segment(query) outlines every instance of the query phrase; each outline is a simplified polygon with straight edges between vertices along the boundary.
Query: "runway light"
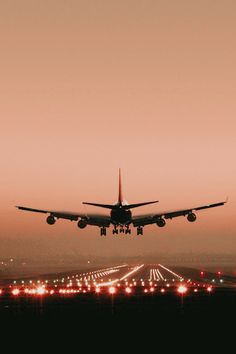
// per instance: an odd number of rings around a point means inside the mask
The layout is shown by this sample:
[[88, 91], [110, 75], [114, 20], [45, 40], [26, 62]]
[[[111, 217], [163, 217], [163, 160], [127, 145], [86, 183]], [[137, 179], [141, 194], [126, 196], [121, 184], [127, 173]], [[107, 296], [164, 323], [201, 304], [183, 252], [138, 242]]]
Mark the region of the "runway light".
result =
[[12, 291], [12, 293], [14, 296], [18, 296], [20, 292], [20, 290], [16, 288], [17, 289], [13, 289]]
[[209, 292], [212, 292], [212, 286], [208, 286], [206, 290]]
[[45, 288], [42, 287], [38, 287], [37, 290], [37, 294], [40, 295], [44, 295], [46, 292]]
[[132, 292], [132, 289], [129, 287], [126, 287], [125, 291], [128, 295], [129, 294]]
[[113, 295], [114, 294], [116, 293], [116, 288], [114, 287], [110, 287], [109, 289], [109, 293]]
[[144, 289], [144, 293], [148, 293], [148, 289]]
[[180, 285], [177, 290], [179, 294], [183, 294], [182, 295], [186, 293], [187, 291], [187, 287], [183, 285]]
[[95, 291], [96, 293], [100, 293], [101, 291], [101, 290], [98, 286]]
[[0, 294], [1, 296], [3, 292], [1, 288], [0, 290]]
[[161, 290], [161, 293], [165, 293], [165, 289], [163, 287]]
[[194, 291], [196, 294], [198, 291], [198, 289], [195, 288]]
[[150, 290], [150, 292], [154, 292], [155, 288], [154, 290], [154, 287], [151, 287]]
[[202, 276], [204, 276], [204, 271], [201, 271], [200, 274]]
[[54, 294], [54, 290], [50, 290], [50, 295], [53, 295]]

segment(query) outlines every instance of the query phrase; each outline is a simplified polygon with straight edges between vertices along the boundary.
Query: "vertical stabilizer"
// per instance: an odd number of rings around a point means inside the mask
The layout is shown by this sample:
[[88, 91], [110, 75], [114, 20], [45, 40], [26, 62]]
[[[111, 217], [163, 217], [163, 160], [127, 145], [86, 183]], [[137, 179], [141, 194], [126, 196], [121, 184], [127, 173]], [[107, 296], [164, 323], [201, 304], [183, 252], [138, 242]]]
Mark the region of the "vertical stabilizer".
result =
[[121, 173], [121, 169], [119, 167], [119, 187], [118, 202], [121, 206], [123, 201], [122, 188]]

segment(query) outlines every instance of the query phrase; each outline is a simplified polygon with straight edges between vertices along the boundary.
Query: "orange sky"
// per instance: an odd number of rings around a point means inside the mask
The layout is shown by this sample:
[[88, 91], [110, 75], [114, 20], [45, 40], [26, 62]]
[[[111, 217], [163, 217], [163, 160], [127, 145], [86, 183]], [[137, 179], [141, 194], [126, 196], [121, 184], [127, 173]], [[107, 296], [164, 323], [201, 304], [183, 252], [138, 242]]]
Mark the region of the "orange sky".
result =
[[[236, 252], [236, 192], [235, 188], [236, 172], [235, 162], [236, 140], [236, 46], [235, 1], [159, 1], [103, 0], [99, 1], [59, 0], [43, 2], [10, 0], [0, 4], [0, 41], [1, 45], [0, 86], [0, 145], [1, 157], [0, 212], [1, 238], [32, 239], [32, 254], [35, 250], [33, 240], [54, 241], [56, 249], [98, 254], [139, 254], [143, 252]], [[144, 213], [221, 201], [229, 195], [229, 203], [224, 207], [199, 213], [197, 222], [191, 225], [182, 217], [167, 223], [165, 230], [152, 226], [145, 227], [145, 235], [141, 240], [134, 236], [115, 240], [111, 235], [101, 239], [97, 228], [89, 227], [85, 230], [79, 230], [74, 222], [59, 221], [52, 228], [46, 224], [44, 215], [24, 213], [14, 209], [14, 204], [40, 208], [77, 211], [84, 211], [81, 201], [115, 202], [117, 198], [118, 167], [122, 167], [125, 198], [132, 202], [160, 199], [160, 204], [138, 210]], [[17, 249], [0, 249], [0, 255], [18, 253]]]

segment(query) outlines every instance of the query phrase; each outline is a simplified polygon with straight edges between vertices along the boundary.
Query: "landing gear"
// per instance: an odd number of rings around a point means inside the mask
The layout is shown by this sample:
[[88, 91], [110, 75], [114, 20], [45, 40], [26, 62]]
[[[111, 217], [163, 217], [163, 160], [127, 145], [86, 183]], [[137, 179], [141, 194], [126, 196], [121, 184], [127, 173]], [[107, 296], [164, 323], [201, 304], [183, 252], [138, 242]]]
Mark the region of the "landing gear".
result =
[[120, 233], [124, 233], [125, 231], [123, 227], [121, 228], [120, 229]]
[[130, 230], [128, 226], [125, 231], [125, 234], [131, 234], [131, 228]]
[[101, 237], [102, 236], [106, 236], [106, 228], [105, 227], [101, 227], [100, 232]]
[[138, 227], [137, 230], [137, 235], [143, 235], [143, 227]]
[[115, 227], [112, 231], [113, 235], [116, 234], [118, 234], [118, 229]]

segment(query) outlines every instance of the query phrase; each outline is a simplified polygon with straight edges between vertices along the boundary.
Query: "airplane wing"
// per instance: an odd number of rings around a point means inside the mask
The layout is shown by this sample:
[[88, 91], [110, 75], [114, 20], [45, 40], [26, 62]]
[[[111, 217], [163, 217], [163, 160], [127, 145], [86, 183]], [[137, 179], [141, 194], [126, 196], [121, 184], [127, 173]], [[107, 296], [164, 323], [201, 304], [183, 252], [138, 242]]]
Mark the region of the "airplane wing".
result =
[[46, 214], [50, 214], [49, 216], [55, 219], [66, 219], [71, 221], [75, 221], [82, 220], [86, 222], [86, 225], [92, 225], [102, 227], [109, 227], [111, 222], [110, 216], [98, 214], [92, 214], [78, 213], [70, 212], [58, 211], [54, 211], [38, 209], [30, 208], [21, 206], [17, 206], [15, 207], [21, 210]]
[[[225, 202], [220, 202], [218, 203], [201, 206], [192, 208], [173, 211], [163, 212], [161, 212], [157, 214], [150, 214], [137, 216], [133, 216], [132, 221], [132, 222], [135, 227], [138, 226], [143, 226], [156, 223], [161, 219], [170, 219], [181, 216], [192, 215], [194, 211], [202, 210], [206, 209], [220, 206], [224, 205], [227, 201], [223, 201]], [[195, 221], [195, 219], [193, 220], [189, 220], [191, 221]], [[164, 225], [165, 224], [161, 225], [164, 226]]]

